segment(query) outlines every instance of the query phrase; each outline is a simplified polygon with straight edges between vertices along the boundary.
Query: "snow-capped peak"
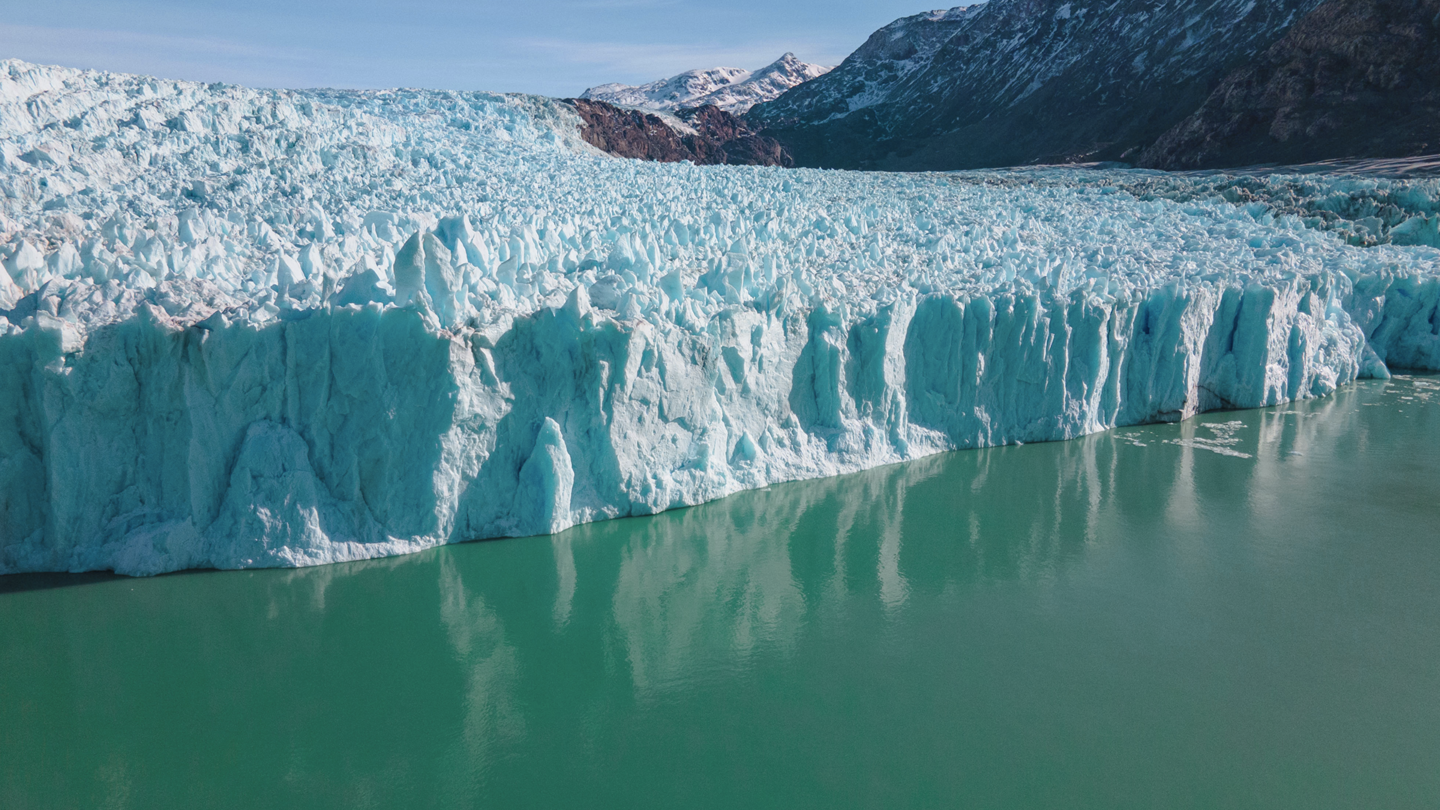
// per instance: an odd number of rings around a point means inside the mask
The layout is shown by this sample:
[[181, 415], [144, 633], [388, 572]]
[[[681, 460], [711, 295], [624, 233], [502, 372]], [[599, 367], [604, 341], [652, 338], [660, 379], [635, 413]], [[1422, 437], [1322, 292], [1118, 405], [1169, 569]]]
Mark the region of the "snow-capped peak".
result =
[[589, 88], [582, 94], [583, 98], [643, 109], [668, 111], [711, 104], [732, 113], [742, 113], [756, 104], [773, 99], [795, 86], [827, 72], [832, 68], [803, 62], [792, 53], [787, 53], [773, 63], [753, 72], [738, 68], [726, 67], [687, 71], [670, 78], [639, 85], [607, 84]]

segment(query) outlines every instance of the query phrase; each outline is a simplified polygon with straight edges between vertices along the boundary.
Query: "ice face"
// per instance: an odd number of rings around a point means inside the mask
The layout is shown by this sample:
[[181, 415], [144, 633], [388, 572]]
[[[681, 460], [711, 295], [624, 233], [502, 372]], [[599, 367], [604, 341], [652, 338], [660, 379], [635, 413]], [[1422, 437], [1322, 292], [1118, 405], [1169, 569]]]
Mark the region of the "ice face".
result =
[[[0, 287], [0, 572], [107, 569], [139, 575], [192, 567], [291, 566], [383, 556], [466, 539], [554, 532], [579, 522], [665, 510], [776, 482], [852, 471], [953, 448], [1068, 438], [1112, 427], [1316, 396], [1393, 365], [1440, 369], [1440, 250], [1422, 244], [1357, 246], [1340, 230], [1219, 193], [1160, 196], [1136, 191], [1148, 173], [1065, 170], [906, 175], [653, 164], [603, 157], [582, 144], [566, 106], [544, 99], [479, 93], [262, 91], [10, 63], [0, 66], [0, 224], [6, 245]], [[1392, 181], [1395, 195], [1440, 201], [1435, 181]]]

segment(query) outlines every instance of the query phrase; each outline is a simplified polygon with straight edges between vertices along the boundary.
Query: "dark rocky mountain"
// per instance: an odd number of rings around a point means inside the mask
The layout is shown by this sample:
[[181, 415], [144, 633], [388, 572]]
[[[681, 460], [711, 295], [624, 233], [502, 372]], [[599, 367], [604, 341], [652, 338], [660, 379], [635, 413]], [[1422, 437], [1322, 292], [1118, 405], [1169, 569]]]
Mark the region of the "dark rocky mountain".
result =
[[743, 165], [794, 166], [793, 161], [787, 151], [773, 138], [755, 133], [746, 122], [714, 106], [708, 106], [678, 111], [678, 126], [657, 115], [590, 99], [566, 99], [582, 119], [581, 136], [588, 143], [612, 155], [662, 162], [690, 161], [702, 165], [726, 164]]
[[1278, 43], [1225, 78], [1198, 110], [1167, 133], [1141, 155], [1141, 165], [1171, 169], [1207, 168], [1265, 163], [1300, 163], [1344, 157], [1357, 158], [1395, 157], [1440, 152], [1440, 0], [1329, 0], [1290, 29]]
[[1230, 70], [1253, 62], [1321, 0], [992, 0], [986, 4], [907, 17], [880, 30], [837, 68], [749, 111], [748, 119], [787, 146], [798, 165], [882, 169], [951, 169], [1067, 161], [1135, 160], [1143, 150], [1199, 108]]

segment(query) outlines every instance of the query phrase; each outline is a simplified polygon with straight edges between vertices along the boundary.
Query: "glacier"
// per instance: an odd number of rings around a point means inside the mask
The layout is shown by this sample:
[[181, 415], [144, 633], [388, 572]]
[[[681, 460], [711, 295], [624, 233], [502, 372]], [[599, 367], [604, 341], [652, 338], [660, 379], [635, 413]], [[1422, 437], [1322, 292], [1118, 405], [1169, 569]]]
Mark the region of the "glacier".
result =
[[1245, 179], [1245, 199], [1214, 177], [1071, 168], [932, 174], [894, 174], [648, 163], [608, 157], [585, 145], [565, 104], [533, 96], [427, 91], [260, 90], [9, 62], [0, 69], [0, 573], [99, 570], [145, 575], [190, 568], [298, 566], [399, 554], [461, 540], [554, 533], [581, 522], [659, 512], [778, 482], [844, 473], [958, 448], [1065, 439], [1122, 425], [1179, 420], [1208, 409], [1257, 407], [1320, 395], [1393, 368], [1440, 369], [1440, 185], [1435, 179], [1321, 176]]

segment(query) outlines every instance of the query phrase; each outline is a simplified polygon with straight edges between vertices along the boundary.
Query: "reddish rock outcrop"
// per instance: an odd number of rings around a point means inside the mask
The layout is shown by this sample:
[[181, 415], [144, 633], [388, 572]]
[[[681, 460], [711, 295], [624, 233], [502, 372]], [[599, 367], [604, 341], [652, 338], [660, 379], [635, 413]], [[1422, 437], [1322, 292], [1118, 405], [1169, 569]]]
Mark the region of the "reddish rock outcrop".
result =
[[756, 133], [742, 120], [713, 106], [682, 110], [677, 115], [693, 132], [673, 127], [658, 115], [588, 99], [566, 99], [584, 121], [580, 133], [584, 141], [614, 156], [662, 162], [690, 161], [700, 165], [732, 164], [737, 165], [793, 166], [793, 161], [777, 140]]

